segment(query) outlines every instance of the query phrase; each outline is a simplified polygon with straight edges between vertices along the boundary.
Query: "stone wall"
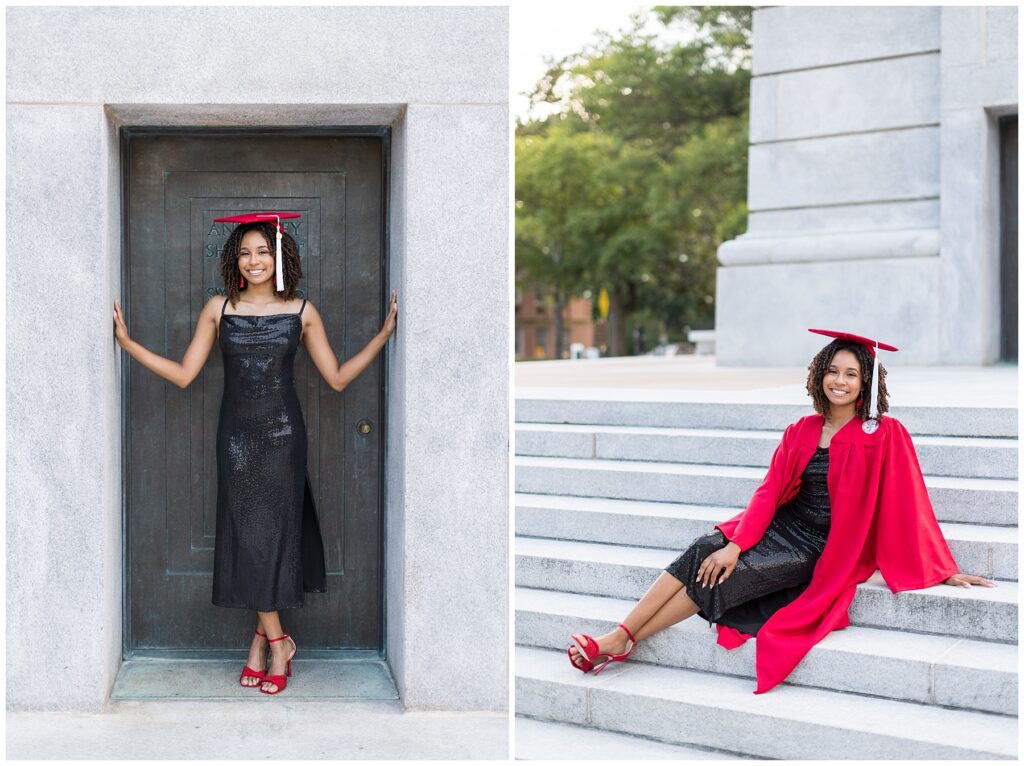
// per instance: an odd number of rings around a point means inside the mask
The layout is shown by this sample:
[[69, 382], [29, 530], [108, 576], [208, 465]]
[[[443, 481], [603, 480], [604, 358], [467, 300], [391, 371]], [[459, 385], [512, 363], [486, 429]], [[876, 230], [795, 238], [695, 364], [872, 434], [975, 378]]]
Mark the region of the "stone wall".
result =
[[1016, 8], [868, 7], [770, 7], [754, 12], [747, 233], [720, 246], [716, 312], [717, 357], [721, 365], [804, 364], [819, 345], [804, 327], [837, 327], [876, 336], [902, 347], [894, 364], [986, 364], [998, 356], [998, 194], [991, 196], [998, 177], [997, 114], [1016, 111]]
[[388, 351], [385, 481], [386, 653], [407, 708], [503, 710], [507, 699], [507, 665], [487, 647], [507, 645], [508, 373], [508, 15], [505, 7], [168, 7], [38, 8], [7, 8], [7, 249], [7, 337], [8, 341], [7, 702], [15, 710], [101, 710], [122, 659], [122, 375], [128, 359], [113, 342], [111, 302], [121, 296], [121, 213], [118, 129], [125, 125], [393, 125], [389, 283], [399, 291], [400, 325]]

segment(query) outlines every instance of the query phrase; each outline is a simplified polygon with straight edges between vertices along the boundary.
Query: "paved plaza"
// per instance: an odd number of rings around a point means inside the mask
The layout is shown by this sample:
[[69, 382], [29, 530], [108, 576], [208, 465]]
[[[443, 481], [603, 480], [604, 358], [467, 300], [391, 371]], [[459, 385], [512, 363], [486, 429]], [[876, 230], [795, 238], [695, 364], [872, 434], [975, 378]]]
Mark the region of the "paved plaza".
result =
[[[692, 401], [733, 403], [810, 404], [805, 388], [806, 368], [790, 367], [718, 367], [714, 356], [639, 357], [519, 362], [514, 366], [516, 397], [605, 399], [623, 401]], [[1017, 407], [1018, 369], [1017, 365], [971, 366], [898, 366], [884, 359], [891, 409], [908, 406]]]

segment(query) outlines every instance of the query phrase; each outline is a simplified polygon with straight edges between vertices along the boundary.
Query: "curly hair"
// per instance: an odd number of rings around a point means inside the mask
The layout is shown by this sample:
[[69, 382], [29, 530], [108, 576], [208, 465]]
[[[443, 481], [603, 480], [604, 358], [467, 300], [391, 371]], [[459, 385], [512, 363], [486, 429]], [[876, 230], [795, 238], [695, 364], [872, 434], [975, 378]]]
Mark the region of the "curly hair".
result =
[[[241, 272], [238, 266], [239, 251], [242, 239], [248, 231], [257, 230], [263, 235], [272, 251], [275, 249], [276, 227], [275, 223], [263, 221], [238, 225], [229, 236], [221, 251], [220, 264], [221, 274], [224, 280], [226, 294], [233, 307], [237, 305], [241, 290], [239, 286]], [[295, 299], [299, 280], [302, 276], [301, 265], [296, 240], [285, 230], [282, 239], [282, 259], [284, 282], [284, 292], [280, 294], [285, 301]]]
[[[868, 348], [858, 343], [836, 339], [820, 350], [808, 366], [807, 391], [812, 400], [814, 409], [819, 415], [827, 416], [830, 404], [824, 392], [823, 380], [834, 357], [842, 349], [854, 354], [858, 361], [862, 378], [862, 386], [859, 401], [854, 414], [862, 420], [867, 420], [870, 414], [871, 404], [870, 400], [871, 380], [874, 360]], [[878, 404], [879, 421], [888, 410], [888, 393], [886, 385], [886, 369], [880, 362], [879, 367]]]

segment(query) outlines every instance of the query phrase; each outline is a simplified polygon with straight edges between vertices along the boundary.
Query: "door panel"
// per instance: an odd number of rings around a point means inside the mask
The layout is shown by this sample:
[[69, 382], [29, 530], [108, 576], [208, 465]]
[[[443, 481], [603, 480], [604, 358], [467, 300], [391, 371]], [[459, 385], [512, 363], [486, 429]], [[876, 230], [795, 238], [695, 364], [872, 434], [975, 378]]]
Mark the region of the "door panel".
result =
[[1002, 330], [1000, 359], [1004, 361], [1016, 362], [1018, 357], [1018, 209], [1017, 182], [1018, 178], [1017, 157], [1017, 115], [1004, 119], [1001, 124], [1001, 213], [1001, 318]]

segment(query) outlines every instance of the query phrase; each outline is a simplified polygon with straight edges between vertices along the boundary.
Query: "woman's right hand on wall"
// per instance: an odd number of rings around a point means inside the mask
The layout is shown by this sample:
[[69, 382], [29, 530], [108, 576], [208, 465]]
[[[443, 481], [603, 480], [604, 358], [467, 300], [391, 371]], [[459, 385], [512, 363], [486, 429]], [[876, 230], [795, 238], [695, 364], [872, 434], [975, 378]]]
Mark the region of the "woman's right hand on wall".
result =
[[127, 329], [119, 303], [115, 299], [114, 304], [114, 315], [113, 315], [115, 339], [122, 349], [126, 349], [126, 343], [130, 340]]
[[381, 332], [385, 339], [390, 337], [393, 333], [395, 329], [397, 318], [397, 292], [394, 290], [391, 291], [389, 310], [382, 327]]

